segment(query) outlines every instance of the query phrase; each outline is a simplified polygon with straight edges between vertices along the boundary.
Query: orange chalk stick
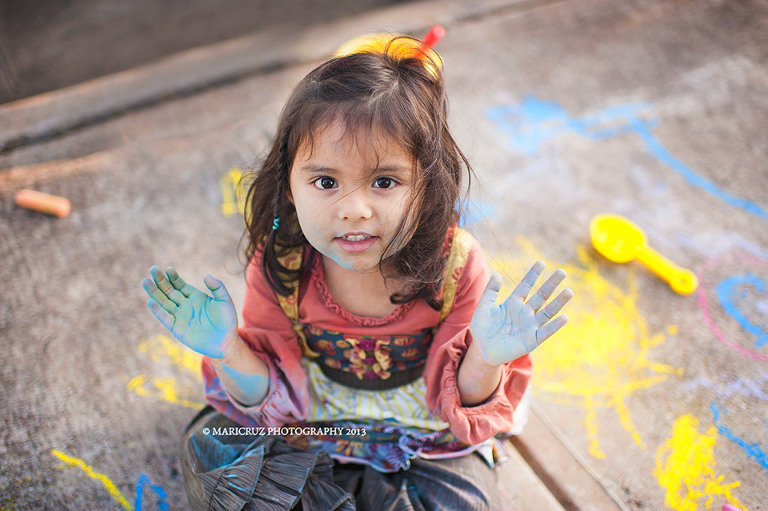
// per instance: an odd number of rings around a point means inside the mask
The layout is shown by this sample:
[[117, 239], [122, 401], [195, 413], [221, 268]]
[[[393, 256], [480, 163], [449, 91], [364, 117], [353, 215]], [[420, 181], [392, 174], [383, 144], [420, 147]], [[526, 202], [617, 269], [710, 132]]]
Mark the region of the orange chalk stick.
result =
[[65, 217], [69, 214], [71, 207], [70, 201], [65, 198], [28, 189], [22, 189], [17, 192], [15, 196], [15, 201], [18, 206], [28, 209], [56, 216], [61, 218]]
[[445, 35], [445, 28], [439, 25], [435, 25], [435, 26], [431, 28], [423, 38], [423, 43], [427, 46], [431, 48], [435, 46]]

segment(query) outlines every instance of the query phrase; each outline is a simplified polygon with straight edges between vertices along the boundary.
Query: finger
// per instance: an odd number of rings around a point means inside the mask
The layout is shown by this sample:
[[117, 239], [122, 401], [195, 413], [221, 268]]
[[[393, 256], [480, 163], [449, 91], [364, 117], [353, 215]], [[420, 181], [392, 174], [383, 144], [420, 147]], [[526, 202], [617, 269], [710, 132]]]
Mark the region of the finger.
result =
[[177, 308], [177, 305], [167, 298], [167, 297], [156, 285], [151, 279], [144, 279], [142, 282], [142, 286], [152, 300], [162, 307], [166, 312], [173, 314]]
[[147, 302], [148, 307], [152, 313], [169, 331], [173, 331], [174, 321], [175, 321], [174, 316], [163, 308], [159, 303], [154, 300], [150, 298]]
[[233, 302], [226, 288], [222, 282], [216, 279], [209, 274], [204, 278], [204, 282], [207, 288], [212, 292], [214, 299], [220, 301]]
[[546, 266], [544, 262], [539, 260], [535, 262], [531, 268], [512, 292], [513, 295], [525, 300], [528, 295]]
[[184, 297], [180, 292], [173, 287], [165, 274], [157, 266], [153, 266], [150, 270], [150, 273], [154, 280], [155, 284], [159, 290], [167, 296], [167, 298], [177, 305], [180, 304]]
[[188, 299], [195, 290], [195, 288], [184, 281], [179, 275], [177, 271], [172, 266], [166, 269], [166, 274], [171, 284], [174, 288], [180, 292]]
[[545, 307], [535, 314], [535, 320], [540, 327], [549, 321], [558, 314], [565, 304], [567, 304], [573, 296], [573, 291], [568, 288], [563, 290], [560, 294]]
[[482, 295], [479, 304], [487, 303], [489, 305], [494, 305], [495, 303], [503, 283], [503, 277], [497, 273], [493, 273]]
[[532, 310], [537, 311], [551, 296], [554, 291], [558, 286], [566, 277], [566, 272], [562, 269], [557, 269], [546, 281], [533, 296], [529, 299], [527, 303]]
[[541, 328], [537, 330], [536, 334], [536, 338], [537, 346], [541, 344], [555, 333], [567, 323], [568, 319], [566, 315], [562, 315], [557, 317], [553, 320], [545, 325]]

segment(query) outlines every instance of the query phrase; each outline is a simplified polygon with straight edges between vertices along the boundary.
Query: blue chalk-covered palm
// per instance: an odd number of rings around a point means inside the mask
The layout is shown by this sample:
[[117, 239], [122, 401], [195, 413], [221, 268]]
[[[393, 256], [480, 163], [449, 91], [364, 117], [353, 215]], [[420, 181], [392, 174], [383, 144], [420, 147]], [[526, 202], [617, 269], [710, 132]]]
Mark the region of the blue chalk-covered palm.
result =
[[143, 279], [142, 286], [150, 296], [147, 305], [156, 318], [181, 342], [196, 352], [214, 358], [221, 358], [237, 332], [238, 323], [236, 310], [229, 294], [222, 282], [209, 275], [204, 278], [204, 283], [213, 296], [207, 294], [186, 283], [172, 267], [163, 272], [156, 265], [149, 270], [153, 280]]
[[497, 297], [502, 285], [502, 277], [496, 273], [492, 276], [473, 315], [470, 328], [474, 342], [478, 342], [483, 359], [489, 364], [498, 365], [511, 361], [531, 352], [548, 338], [565, 325], [567, 317], [563, 315], [555, 317], [574, 294], [570, 289], [564, 289], [551, 303], [545, 304], [566, 275], [564, 270], [558, 268], [532, 296], [528, 297], [546, 265], [541, 261], [537, 261], [507, 299], [501, 304], [496, 304]]

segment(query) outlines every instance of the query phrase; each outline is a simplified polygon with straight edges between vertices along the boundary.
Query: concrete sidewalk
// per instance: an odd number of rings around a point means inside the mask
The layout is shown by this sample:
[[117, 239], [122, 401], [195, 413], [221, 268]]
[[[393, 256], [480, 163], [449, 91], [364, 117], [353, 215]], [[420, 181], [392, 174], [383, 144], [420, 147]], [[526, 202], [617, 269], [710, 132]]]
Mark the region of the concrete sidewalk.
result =
[[[476, 171], [465, 222], [484, 245], [491, 265], [515, 282], [536, 257], [567, 269], [576, 297], [568, 307], [569, 326], [535, 352], [534, 415], [515, 445], [520, 455], [520, 492], [508, 504], [519, 509], [719, 509], [726, 502], [740, 509], [765, 510], [768, 487], [768, 355], [765, 283], [768, 279], [768, 114], [767, 6], [757, 0], [738, 3], [646, 0], [627, 4], [608, 0], [448, 2], [407, 3], [307, 30], [276, 46], [281, 34], [265, 32], [171, 57], [163, 62], [0, 107], [0, 276], [0, 332], [8, 360], [0, 370], [2, 397], [0, 509], [185, 509], [186, 502], [179, 472], [178, 443], [182, 429], [201, 405], [198, 358], [170, 339], [145, 307], [140, 282], [152, 264], [173, 265], [196, 286], [207, 272], [224, 279], [238, 304], [245, 288], [236, 251], [242, 227], [233, 202], [233, 167], [245, 168], [263, 153], [289, 87], [342, 42], [355, 35], [382, 30], [420, 35], [439, 22], [448, 32], [437, 48], [445, 62], [453, 131]], [[605, 211], [629, 217], [646, 230], [650, 244], [673, 261], [698, 273], [701, 287], [692, 295], [680, 297], [638, 263], [614, 265], [595, 253], [589, 243], [589, 219]], [[70, 197], [74, 211], [59, 220], [16, 208], [12, 194], [22, 186]]]
[[266, 0], [164, 0], [160, 2], [145, 0], [126, 2], [119, 0], [79, 0], [75, 2], [1, 2], [0, 7], [0, 104], [64, 88], [100, 77], [135, 68], [192, 48], [207, 46], [280, 26], [285, 33], [303, 30], [310, 26], [360, 14], [368, 11], [409, 0], [286, 0], [278, 2]]

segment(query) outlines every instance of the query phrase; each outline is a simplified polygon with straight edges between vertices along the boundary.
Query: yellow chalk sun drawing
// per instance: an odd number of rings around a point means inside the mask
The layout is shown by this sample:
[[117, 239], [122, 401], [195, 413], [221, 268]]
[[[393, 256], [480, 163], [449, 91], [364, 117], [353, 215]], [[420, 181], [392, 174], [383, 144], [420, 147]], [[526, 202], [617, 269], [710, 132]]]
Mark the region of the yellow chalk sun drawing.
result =
[[[589, 439], [589, 453], [596, 458], [606, 457], [599, 444], [597, 413], [599, 408], [613, 409], [618, 416], [619, 422], [639, 447], [646, 449], [645, 445], [633, 422], [626, 400], [631, 394], [664, 381], [671, 374], [682, 374], [682, 369], [649, 360], [650, 350], [665, 340], [664, 334], [649, 335], [646, 323], [637, 306], [637, 291], [632, 277], [628, 280], [626, 292], [600, 277], [598, 262], [591, 258], [583, 247], [577, 249], [579, 264], [561, 264], [550, 262], [540, 255], [529, 240], [519, 237], [517, 241], [525, 256], [515, 259], [488, 257], [493, 270], [505, 276], [505, 284], [499, 296], [503, 299], [510, 294], [515, 284], [506, 282], [508, 276], [519, 281], [535, 259], [546, 260], [551, 271], [560, 266], [568, 273], [567, 286], [574, 290], [574, 297], [564, 311], [569, 317], [569, 324], [551, 340], [543, 344], [533, 353], [535, 373], [534, 392], [544, 399], [570, 404], [575, 403], [585, 407], [584, 425]], [[671, 324], [667, 331], [674, 332], [677, 328]]]
[[717, 440], [717, 429], [712, 425], [705, 434], [698, 431], [698, 420], [689, 414], [678, 418], [674, 423], [672, 435], [657, 451], [654, 475], [665, 492], [665, 505], [677, 511], [695, 511], [701, 509], [711, 509], [714, 502], [717, 510], [723, 499], [736, 508], [747, 511], [745, 507], [732, 495], [731, 490], [739, 486], [739, 481], [723, 484], [724, 476], [715, 476], [714, 446]]

